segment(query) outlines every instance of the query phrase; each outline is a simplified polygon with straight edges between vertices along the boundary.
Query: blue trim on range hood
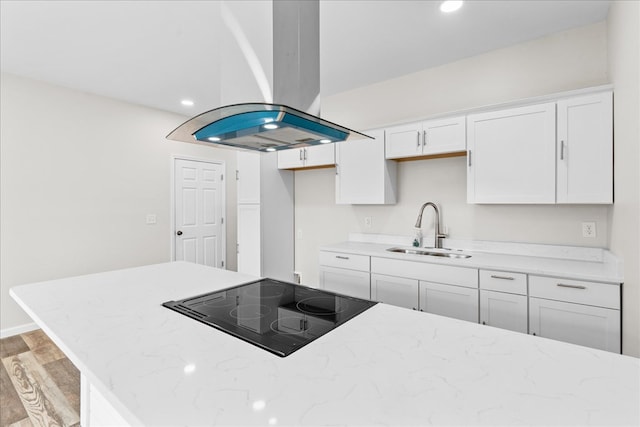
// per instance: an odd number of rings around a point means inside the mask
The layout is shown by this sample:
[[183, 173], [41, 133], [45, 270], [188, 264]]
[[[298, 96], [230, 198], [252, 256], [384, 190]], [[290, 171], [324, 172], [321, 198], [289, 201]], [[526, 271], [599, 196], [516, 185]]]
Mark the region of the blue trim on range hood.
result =
[[168, 135], [168, 139], [186, 142], [200, 142], [260, 151], [272, 151], [296, 148], [330, 142], [337, 142], [352, 139], [362, 139], [371, 137], [293, 108], [278, 104], [248, 103], [227, 106], [208, 111], [185, 122]]

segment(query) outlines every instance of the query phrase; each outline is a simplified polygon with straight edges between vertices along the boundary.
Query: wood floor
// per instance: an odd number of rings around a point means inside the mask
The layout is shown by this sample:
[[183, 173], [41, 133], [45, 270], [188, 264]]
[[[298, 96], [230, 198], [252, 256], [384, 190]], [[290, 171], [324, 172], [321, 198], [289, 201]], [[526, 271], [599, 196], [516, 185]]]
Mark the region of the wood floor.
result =
[[53, 342], [40, 330], [37, 330], [0, 340], [0, 423], [0, 427], [53, 426], [79, 426], [80, 402], [80, 373]]

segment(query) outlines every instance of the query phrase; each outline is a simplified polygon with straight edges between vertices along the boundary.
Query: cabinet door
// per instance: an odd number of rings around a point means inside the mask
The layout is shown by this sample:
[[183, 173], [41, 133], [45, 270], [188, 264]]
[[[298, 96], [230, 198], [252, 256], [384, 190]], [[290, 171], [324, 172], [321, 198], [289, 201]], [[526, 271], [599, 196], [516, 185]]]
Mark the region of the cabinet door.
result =
[[371, 299], [377, 301], [392, 305], [418, 310], [418, 281], [416, 280], [375, 274], [371, 274]]
[[478, 323], [478, 289], [420, 281], [419, 284], [419, 302], [420, 310], [431, 313], [473, 322]]
[[261, 259], [260, 205], [254, 204], [242, 204], [238, 206], [237, 229], [237, 272], [249, 274], [256, 276], [262, 276]]
[[329, 144], [325, 144], [308, 147], [304, 149], [305, 151], [303, 157], [305, 161], [304, 166], [307, 167], [326, 166], [335, 164], [335, 146], [334, 142]]
[[260, 158], [260, 154], [253, 152], [237, 151], [237, 165], [238, 177], [237, 188], [237, 201], [241, 204], [247, 203], [260, 204], [260, 173], [261, 169]]
[[467, 119], [468, 140], [467, 199], [468, 203], [555, 203], [555, 176], [556, 172], [555, 157], [555, 102], [537, 105], [469, 115]]
[[613, 203], [613, 132], [612, 109], [612, 92], [572, 98], [559, 101], [558, 106], [557, 189], [557, 203]]
[[531, 334], [608, 351], [620, 353], [621, 349], [620, 332], [620, 311], [611, 309], [536, 298], [529, 298], [529, 330]]
[[528, 332], [527, 295], [517, 295], [499, 292], [480, 290], [480, 321], [482, 324], [524, 333]]
[[358, 271], [324, 266], [320, 266], [320, 271], [319, 284], [320, 288], [333, 292], [349, 296], [365, 299], [370, 299], [370, 276], [369, 272]]
[[466, 130], [465, 115], [441, 119], [425, 121], [422, 126], [423, 130], [423, 147], [422, 154], [427, 155], [466, 151]]
[[278, 169], [291, 169], [300, 168], [304, 166], [304, 149], [300, 148], [301, 149], [291, 149], [279, 151], [277, 152], [278, 162]]
[[385, 129], [386, 140], [385, 145], [385, 155], [387, 159], [411, 157], [421, 155], [422, 153], [421, 139], [422, 123], [411, 123], [407, 124], [391, 127]]
[[395, 204], [395, 192], [396, 170], [395, 162], [385, 159], [384, 148], [384, 129], [365, 133], [375, 138], [341, 142], [336, 143], [336, 204]]

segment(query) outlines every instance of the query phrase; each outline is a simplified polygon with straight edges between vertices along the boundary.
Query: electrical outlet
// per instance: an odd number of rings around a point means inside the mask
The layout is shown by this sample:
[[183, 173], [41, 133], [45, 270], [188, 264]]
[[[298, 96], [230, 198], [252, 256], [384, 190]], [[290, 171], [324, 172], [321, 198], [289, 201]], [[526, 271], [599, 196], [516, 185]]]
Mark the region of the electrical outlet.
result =
[[596, 223], [594, 222], [582, 222], [582, 236], [586, 238], [595, 238], [596, 236]]
[[147, 214], [146, 217], [146, 224], [151, 225], [156, 224], [157, 222], [157, 218], [155, 214]]
[[364, 224], [365, 228], [371, 228], [372, 226], [372, 217], [364, 217]]

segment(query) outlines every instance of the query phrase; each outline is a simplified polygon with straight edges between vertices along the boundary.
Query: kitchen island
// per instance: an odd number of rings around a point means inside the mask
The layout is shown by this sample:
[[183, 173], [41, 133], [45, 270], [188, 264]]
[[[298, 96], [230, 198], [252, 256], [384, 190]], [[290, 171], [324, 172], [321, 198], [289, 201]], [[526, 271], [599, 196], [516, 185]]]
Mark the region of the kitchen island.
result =
[[490, 425], [640, 425], [640, 359], [381, 304], [374, 306], [287, 357], [283, 358], [163, 307], [161, 303], [230, 287], [257, 279], [252, 276], [181, 262], [175, 262], [13, 287], [10, 294], [82, 372], [82, 425], [119, 424], [158, 426], [163, 425]]

